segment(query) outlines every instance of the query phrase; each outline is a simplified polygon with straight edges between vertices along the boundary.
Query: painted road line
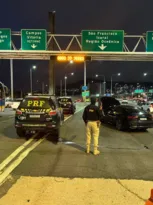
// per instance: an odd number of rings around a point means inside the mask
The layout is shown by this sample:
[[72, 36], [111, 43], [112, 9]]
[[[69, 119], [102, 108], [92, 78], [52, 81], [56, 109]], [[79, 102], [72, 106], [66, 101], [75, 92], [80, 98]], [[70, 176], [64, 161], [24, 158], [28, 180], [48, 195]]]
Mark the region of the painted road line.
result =
[[2, 185], [5, 180], [14, 169], [25, 159], [30, 152], [34, 149], [41, 143], [44, 141], [46, 136], [43, 136], [45, 137], [38, 140], [38, 141], [34, 143], [31, 147], [27, 148], [23, 153], [21, 153], [19, 157], [7, 168], [5, 170], [0, 176], [0, 185]]
[[[26, 148], [26, 146], [28, 146], [34, 139], [37, 135], [36, 133], [35, 135], [22, 145], [19, 147], [10, 155], [0, 164], [0, 174], [1, 172], [6, 166], [8, 164], [19, 154], [22, 150]], [[70, 116], [63, 121], [66, 121], [71, 117], [73, 116]]]
[[[0, 164], [1, 168], [1, 170], [5, 168], [7, 169], [5, 169], [0, 175], [0, 185], [2, 185], [6, 180], [9, 176], [12, 171], [27, 157], [30, 152], [36, 148], [39, 144], [43, 142], [48, 134], [46, 135], [33, 144], [18, 156], [18, 158], [10, 164], [7, 168], [6, 167], [6, 166], [10, 161], [14, 159], [14, 157], [18, 154], [29, 144], [34, 140], [35, 135], [25, 143], [21, 146], [14, 152], [5, 160]], [[66, 119], [63, 121], [66, 121], [74, 115], [72, 115], [70, 116]], [[79, 112], [83, 109], [85, 108], [82, 108], [75, 113], [75, 114]]]
[[22, 145], [19, 147], [10, 155], [0, 164], [0, 173], [1, 171], [1, 170], [5, 168], [5, 166], [13, 160], [22, 150], [32, 142], [37, 135], [36, 133], [35, 135]]
[[[65, 121], [66, 121], [70, 118], [74, 116], [75, 115], [71, 115], [64, 120]], [[84, 109], [85, 108], [82, 108], [77, 111], [74, 113], [76, 114]]]

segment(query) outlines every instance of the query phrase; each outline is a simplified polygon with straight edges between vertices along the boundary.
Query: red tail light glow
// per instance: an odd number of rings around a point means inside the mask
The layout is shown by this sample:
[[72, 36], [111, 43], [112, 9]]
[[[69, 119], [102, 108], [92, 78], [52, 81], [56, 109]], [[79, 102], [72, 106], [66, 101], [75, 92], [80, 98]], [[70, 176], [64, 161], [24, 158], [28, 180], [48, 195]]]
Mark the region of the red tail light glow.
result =
[[138, 116], [128, 116], [128, 119], [132, 120], [133, 119], [138, 119]]
[[20, 110], [16, 110], [16, 114], [18, 115], [22, 115], [22, 111]]
[[57, 114], [57, 112], [55, 111], [50, 111], [49, 114], [51, 116], [53, 116]]

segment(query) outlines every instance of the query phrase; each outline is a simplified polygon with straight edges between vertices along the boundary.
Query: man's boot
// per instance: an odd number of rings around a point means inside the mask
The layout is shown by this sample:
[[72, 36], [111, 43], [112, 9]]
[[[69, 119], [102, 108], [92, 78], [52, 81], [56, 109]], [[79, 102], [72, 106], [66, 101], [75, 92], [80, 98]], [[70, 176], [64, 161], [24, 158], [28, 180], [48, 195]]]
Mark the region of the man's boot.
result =
[[89, 154], [90, 152], [90, 145], [87, 145], [86, 149], [86, 153]]
[[100, 153], [100, 151], [96, 148], [98, 147], [94, 147], [94, 153], [92, 154], [97, 155], [101, 154]]

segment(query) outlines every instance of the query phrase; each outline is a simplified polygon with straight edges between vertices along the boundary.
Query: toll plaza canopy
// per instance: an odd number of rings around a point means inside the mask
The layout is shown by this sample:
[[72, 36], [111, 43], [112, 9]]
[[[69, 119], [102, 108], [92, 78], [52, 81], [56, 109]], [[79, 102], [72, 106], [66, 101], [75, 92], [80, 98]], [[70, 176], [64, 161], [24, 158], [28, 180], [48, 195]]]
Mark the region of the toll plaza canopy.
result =
[[[51, 58], [62, 61], [73, 60], [77, 61], [94, 60], [117, 61], [153, 61], [153, 31], [148, 31], [144, 34], [140, 35], [128, 35], [122, 30], [83, 30], [80, 35], [70, 34], [52, 34], [43, 29], [23, 29], [19, 32], [14, 32], [9, 29], [0, 29], [0, 59], [25, 59], [48, 60]], [[15, 41], [17, 36], [21, 41], [20, 47], [17, 47]]]

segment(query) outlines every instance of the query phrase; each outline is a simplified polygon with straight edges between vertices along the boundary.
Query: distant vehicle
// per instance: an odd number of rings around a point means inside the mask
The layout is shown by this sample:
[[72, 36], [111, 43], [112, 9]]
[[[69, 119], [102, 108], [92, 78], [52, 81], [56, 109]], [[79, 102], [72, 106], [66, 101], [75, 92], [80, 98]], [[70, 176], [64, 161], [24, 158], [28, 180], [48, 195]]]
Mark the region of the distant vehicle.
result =
[[23, 99], [24, 98], [17, 98], [19, 99], [15, 99], [12, 101], [11, 108], [14, 110], [16, 110], [19, 106]]
[[11, 99], [8, 97], [7, 99], [6, 97], [5, 104], [5, 108], [11, 108], [12, 104], [13, 104]]
[[17, 110], [16, 109], [15, 120], [15, 126], [17, 134], [20, 138], [25, 136], [27, 132], [37, 132], [42, 131], [40, 132], [46, 133], [48, 132], [58, 137], [59, 135], [59, 130], [60, 126], [64, 120], [63, 110], [59, 108], [58, 103], [56, 97], [52, 96], [46, 96], [42, 95], [44, 96], [27, 96], [20, 104]]
[[75, 102], [83, 102], [83, 100], [82, 99], [79, 99], [75, 100]]
[[149, 101], [147, 102], [143, 101], [139, 101], [138, 104], [139, 107], [143, 110], [153, 113], [153, 101]]
[[1, 81], [0, 84], [0, 112], [3, 112], [5, 108], [5, 104], [6, 96], [8, 93], [8, 89]]
[[123, 105], [128, 105], [129, 104], [128, 100], [122, 100], [121, 103]]
[[74, 102], [73, 102], [71, 97], [58, 97], [59, 108], [60, 106], [62, 108], [64, 113], [73, 114], [74, 114], [76, 110], [76, 106]]
[[151, 128], [153, 127], [153, 122], [152, 115], [145, 111], [143, 111], [139, 108], [133, 106], [125, 105], [118, 105], [120, 106], [112, 107], [108, 107], [108, 108], [105, 113], [106, 114], [102, 116], [102, 121], [106, 123], [109, 123], [115, 125], [118, 130], [136, 129], [143, 130], [145, 131], [146, 129]]

